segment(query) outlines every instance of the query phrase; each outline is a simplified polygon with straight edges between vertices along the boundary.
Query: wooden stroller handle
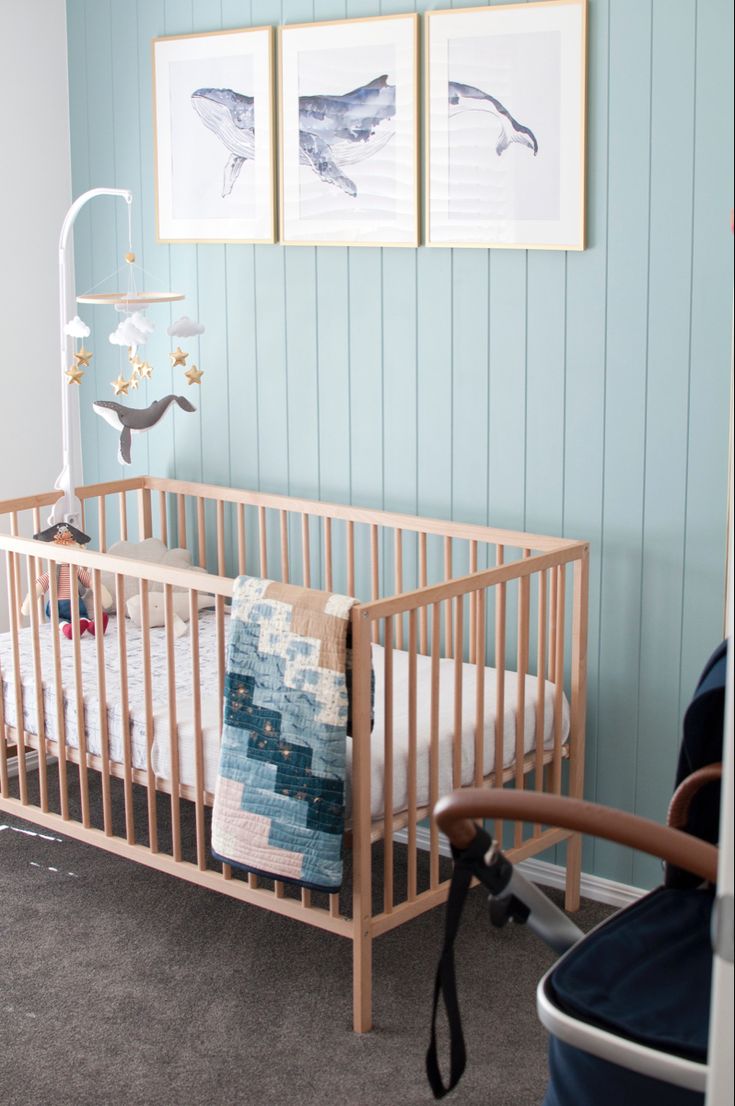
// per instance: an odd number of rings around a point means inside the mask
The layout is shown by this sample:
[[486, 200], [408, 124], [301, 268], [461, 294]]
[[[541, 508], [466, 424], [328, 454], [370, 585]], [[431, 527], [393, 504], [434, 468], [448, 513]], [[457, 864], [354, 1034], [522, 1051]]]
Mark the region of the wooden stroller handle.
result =
[[694, 874], [714, 884], [717, 878], [718, 851], [716, 847], [684, 832], [636, 815], [587, 801], [564, 796], [506, 790], [506, 789], [461, 789], [439, 800], [434, 809], [433, 816], [454, 847], [463, 850], [473, 841], [478, 829], [472, 819], [505, 819], [550, 825], [606, 839], [647, 853]]

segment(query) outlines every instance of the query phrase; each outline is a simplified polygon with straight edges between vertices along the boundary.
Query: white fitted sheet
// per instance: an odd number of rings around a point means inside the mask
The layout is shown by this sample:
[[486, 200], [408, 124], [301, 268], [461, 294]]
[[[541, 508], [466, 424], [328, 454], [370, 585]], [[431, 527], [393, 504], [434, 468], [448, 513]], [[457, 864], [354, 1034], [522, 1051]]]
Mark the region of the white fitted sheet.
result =
[[[215, 613], [209, 610], [199, 615], [199, 634], [205, 789], [213, 793], [217, 774], [220, 742]], [[393, 812], [405, 811], [408, 801], [408, 653], [393, 649]], [[181, 784], [195, 786], [195, 751], [191, 681], [190, 639], [188, 632], [174, 643], [179, 773]], [[152, 687], [154, 710], [152, 764], [157, 776], [167, 780], [171, 773], [171, 747], [167, 698], [166, 644], [164, 628], [150, 630]], [[128, 619], [126, 625], [130, 727], [133, 767], [143, 769], [148, 766], [141, 633]], [[120, 702], [120, 673], [116, 620], [112, 616], [105, 639], [106, 681], [106, 711], [110, 760], [123, 763], [123, 729]], [[429, 802], [431, 658], [417, 656], [417, 805]], [[454, 660], [442, 659], [439, 664], [439, 795], [452, 791], [452, 750], [454, 731]], [[384, 649], [373, 644], [375, 680], [375, 721], [371, 741], [371, 808], [373, 820], [383, 817], [384, 753]], [[101, 727], [95, 638], [85, 634], [80, 641], [84, 692], [84, 729], [89, 754], [101, 754]], [[468, 786], [474, 779], [476, 665], [464, 664], [462, 675], [463, 701], [461, 783]], [[42, 665], [45, 733], [48, 739], [58, 740], [51, 624], [43, 623], [39, 629]], [[38, 724], [31, 630], [28, 626], [19, 635], [23, 696], [22, 711], [26, 733], [38, 734]], [[60, 644], [67, 746], [78, 748], [79, 740], [72, 644], [62, 637]], [[496, 670], [485, 668], [484, 753], [483, 776], [493, 772], [495, 759]], [[510, 671], [505, 676], [505, 700], [503, 726], [504, 768], [515, 761], [518, 676]], [[0, 656], [6, 725], [16, 727], [17, 713], [10, 634], [0, 634]], [[536, 745], [536, 701], [538, 681], [530, 675], [525, 680], [524, 754], [531, 752]], [[543, 746], [552, 748], [555, 686], [545, 682]], [[564, 697], [562, 716], [562, 743], [569, 738], [569, 707]], [[348, 739], [348, 803], [352, 744]]]

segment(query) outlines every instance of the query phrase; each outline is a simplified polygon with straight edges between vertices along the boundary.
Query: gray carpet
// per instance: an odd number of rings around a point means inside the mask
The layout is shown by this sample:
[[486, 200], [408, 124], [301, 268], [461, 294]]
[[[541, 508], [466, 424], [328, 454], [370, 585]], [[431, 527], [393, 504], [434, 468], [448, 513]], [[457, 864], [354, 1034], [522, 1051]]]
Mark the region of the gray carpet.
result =
[[[378, 939], [374, 946], [374, 1032], [358, 1037], [351, 1031], [351, 946], [347, 941], [157, 873], [67, 839], [49, 840], [29, 825], [0, 814], [0, 886], [0, 1100], [7, 1106], [231, 1106], [238, 1104], [374, 1106], [416, 1106], [433, 1102], [424, 1073], [433, 977], [442, 935], [443, 910], [435, 910]], [[471, 892], [457, 945], [459, 987], [469, 1056], [467, 1073], [447, 1105], [534, 1106], [542, 1101], [546, 1078], [546, 1035], [536, 1020], [534, 994], [537, 981], [554, 956], [523, 927], [490, 930], [482, 889]], [[587, 902], [577, 918], [588, 929], [611, 911]]]

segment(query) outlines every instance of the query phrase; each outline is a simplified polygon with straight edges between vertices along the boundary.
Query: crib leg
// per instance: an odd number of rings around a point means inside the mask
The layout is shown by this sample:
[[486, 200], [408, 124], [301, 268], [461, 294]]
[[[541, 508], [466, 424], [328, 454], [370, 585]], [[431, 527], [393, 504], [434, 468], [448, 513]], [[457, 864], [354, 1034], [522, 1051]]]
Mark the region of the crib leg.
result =
[[570, 912], [578, 911], [580, 905], [580, 891], [581, 869], [582, 839], [580, 834], [575, 834], [567, 841], [566, 864], [565, 909]]
[[364, 920], [360, 932], [357, 925], [353, 941], [353, 1028], [355, 1033], [366, 1033], [372, 1029], [372, 938], [369, 928], [369, 920]]

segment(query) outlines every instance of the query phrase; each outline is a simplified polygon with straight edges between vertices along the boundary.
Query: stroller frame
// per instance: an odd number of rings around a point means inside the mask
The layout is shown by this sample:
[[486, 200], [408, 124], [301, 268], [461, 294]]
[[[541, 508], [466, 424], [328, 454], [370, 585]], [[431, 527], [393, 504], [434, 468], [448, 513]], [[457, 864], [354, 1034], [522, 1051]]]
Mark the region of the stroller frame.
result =
[[[434, 818], [451, 843], [456, 866], [464, 866], [467, 881], [455, 902], [455, 919], [447, 924], [447, 941], [440, 965], [435, 993], [435, 1016], [439, 990], [443, 989], [452, 1031], [452, 1076], [449, 1088], [440, 1087], [434, 1039], [426, 1065], [434, 1068], [434, 1091], [438, 1097], [457, 1083], [464, 1067], [464, 1050], [457, 1006], [453, 978], [453, 962], [447, 975], [446, 955], [452, 944], [470, 874], [489, 890], [491, 921], [500, 926], [509, 918], [525, 923], [561, 957], [541, 979], [537, 988], [537, 1010], [540, 1021], [555, 1038], [584, 1052], [644, 1076], [696, 1092], [705, 1092], [708, 1065], [646, 1046], [577, 1019], [560, 1009], [549, 996], [549, 977], [580, 940], [587, 937], [545, 894], [519, 873], [476, 820], [499, 819], [539, 822], [586, 833], [644, 851], [714, 884], [717, 880], [718, 848], [677, 828], [590, 802], [553, 795], [539, 796], [497, 789], [474, 789], [451, 793], [436, 804]], [[670, 819], [683, 820], [696, 788], [720, 775], [720, 765], [712, 765], [695, 772], [677, 789], [670, 807]], [[453, 908], [451, 890], [448, 910]]]

